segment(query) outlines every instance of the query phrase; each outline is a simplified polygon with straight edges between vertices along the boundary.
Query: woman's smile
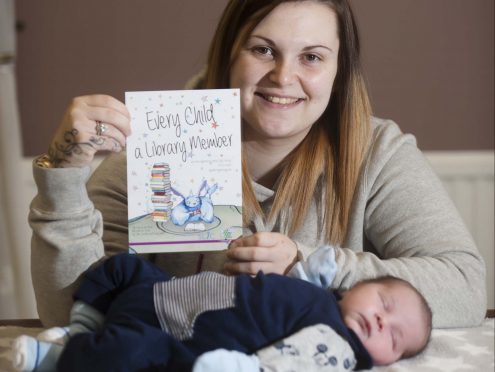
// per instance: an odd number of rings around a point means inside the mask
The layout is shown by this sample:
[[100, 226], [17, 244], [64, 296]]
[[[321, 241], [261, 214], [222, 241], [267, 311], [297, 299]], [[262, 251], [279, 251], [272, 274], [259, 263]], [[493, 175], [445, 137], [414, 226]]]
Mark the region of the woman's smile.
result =
[[296, 106], [296, 105], [302, 101], [303, 101], [303, 98], [297, 98], [289, 96], [283, 96], [267, 94], [256, 92], [255, 94], [256, 96], [261, 98], [269, 103], [274, 104], [270, 107], [277, 108], [288, 108]]

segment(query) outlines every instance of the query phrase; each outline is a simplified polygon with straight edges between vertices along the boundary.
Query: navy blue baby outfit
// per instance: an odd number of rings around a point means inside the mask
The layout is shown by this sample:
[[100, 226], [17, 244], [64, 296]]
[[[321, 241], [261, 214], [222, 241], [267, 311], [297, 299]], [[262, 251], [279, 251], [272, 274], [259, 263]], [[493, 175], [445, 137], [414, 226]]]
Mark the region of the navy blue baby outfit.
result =
[[207, 272], [184, 278], [172, 278], [151, 263], [135, 255], [121, 254], [108, 259], [102, 264], [86, 272], [82, 284], [73, 298], [89, 304], [105, 315], [105, 324], [100, 332], [78, 334], [70, 339], [58, 362], [57, 369], [63, 371], [190, 371], [196, 358], [202, 353], [220, 348], [239, 351], [250, 354], [306, 327], [320, 323], [328, 325], [349, 342], [355, 354], [357, 362], [356, 369], [372, 368], [371, 358], [357, 337], [343, 322], [338, 305], [336, 294], [317, 287], [305, 281], [274, 274], [265, 275], [260, 272], [255, 278], [248, 275], [230, 276]]

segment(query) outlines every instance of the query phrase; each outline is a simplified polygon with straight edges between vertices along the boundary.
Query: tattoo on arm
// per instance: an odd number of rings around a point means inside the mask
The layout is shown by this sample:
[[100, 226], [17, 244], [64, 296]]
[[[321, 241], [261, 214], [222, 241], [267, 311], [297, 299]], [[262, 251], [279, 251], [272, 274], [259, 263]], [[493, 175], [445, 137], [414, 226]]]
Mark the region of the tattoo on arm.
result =
[[54, 145], [49, 147], [48, 154], [49, 158], [52, 164], [56, 167], [62, 163], [68, 161], [66, 159], [74, 154], [83, 154], [83, 147], [88, 146], [93, 148], [96, 146], [102, 146], [105, 142], [105, 138], [100, 136], [91, 136], [88, 142], [76, 142], [75, 138], [79, 133], [77, 129], [73, 129], [64, 133], [64, 143], [59, 143], [55, 142]]

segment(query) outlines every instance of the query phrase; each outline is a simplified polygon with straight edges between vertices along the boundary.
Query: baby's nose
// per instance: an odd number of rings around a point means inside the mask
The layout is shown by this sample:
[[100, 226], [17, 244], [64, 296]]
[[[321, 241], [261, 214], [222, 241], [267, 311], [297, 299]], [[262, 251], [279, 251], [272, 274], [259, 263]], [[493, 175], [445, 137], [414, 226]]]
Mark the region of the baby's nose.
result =
[[379, 314], [376, 314], [376, 316], [377, 328], [379, 332], [382, 332], [385, 326], [385, 321], [383, 316]]

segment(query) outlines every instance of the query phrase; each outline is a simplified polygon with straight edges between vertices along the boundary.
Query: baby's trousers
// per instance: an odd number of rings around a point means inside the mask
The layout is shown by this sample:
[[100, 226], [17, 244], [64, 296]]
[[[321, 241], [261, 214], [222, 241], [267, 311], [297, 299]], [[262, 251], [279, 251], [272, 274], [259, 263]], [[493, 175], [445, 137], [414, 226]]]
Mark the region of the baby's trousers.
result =
[[155, 312], [153, 293], [154, 282], [170, 280], [170, 276], [145, 260], [133, 255], [121, 254], [107, 259], [104, 263], [86, 272], [79, 290], [74, 295], [75, 300], [82, 301], [92, 306], [104, 314], [105, 319], [102, 330], [94, 332], [77, 334], [69, 340], [57, 366], [58, 371], [159, 371], [172, 370], [177, 371], [190, 369], [196, 357], [177, 340], [162, 330]]

